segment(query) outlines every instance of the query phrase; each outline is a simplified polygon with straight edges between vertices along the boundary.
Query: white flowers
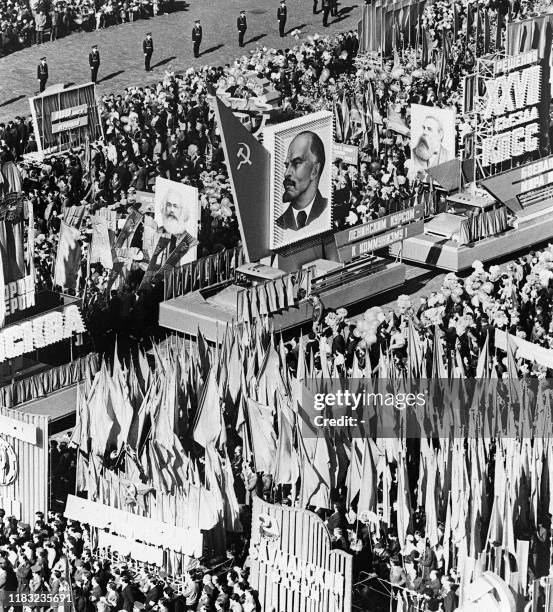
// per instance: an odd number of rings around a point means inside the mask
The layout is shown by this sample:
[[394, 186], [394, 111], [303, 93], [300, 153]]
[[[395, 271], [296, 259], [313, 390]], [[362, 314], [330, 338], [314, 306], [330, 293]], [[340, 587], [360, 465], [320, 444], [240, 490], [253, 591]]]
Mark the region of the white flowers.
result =
[[350, 210], [350, 211], [347, 217], [346, 216], [346, 221], [347, 225], [352, 226], [356, 225], [359, 219], [358, 215], [355, 212]]
[[405, 295], [400, 295], [397, 300], [397, 306], [401, 313], [405, 312], [408, 308], [412, 307], [411, 306], [411, 301], [409, 296]]

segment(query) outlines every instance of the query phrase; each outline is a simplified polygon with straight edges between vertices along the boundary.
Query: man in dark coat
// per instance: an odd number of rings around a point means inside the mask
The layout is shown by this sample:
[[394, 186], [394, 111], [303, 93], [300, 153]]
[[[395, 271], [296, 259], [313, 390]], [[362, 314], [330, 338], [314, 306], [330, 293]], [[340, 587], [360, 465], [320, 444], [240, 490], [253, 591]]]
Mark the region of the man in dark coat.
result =
[[98, 72], [100, 64], [100, 55], [96, 45], [93, 45], [90, 53], [89, 54], [89, 64], [91, 72], [91, 81], [96, 85]]
[[247, 28], [246, 11], [242, 10], [239, 17], [237, 19], [237, 27], [239, 35], [239, 46], [244, 48], [244, 38]]
[[285, 0], [281, 0], [279, 8], [277, 10], [277, 18], [279, 25], [279, 33], [280, 37], [285, 37], [285, 29], [287, 18], [287, 9], [286, 5]]
[[48, 70], [48, 66], [46, 62], [46, 57], [42, 57], [39, 64], [37, 68], [37, 78], [39, 82], [40, 93], [44, 92], [49, 75]]
[[121, 583], [123, 587], [121, 593], [123, 600], [123, 609], [127, 612], [133, 612], [134, 607], [135, 597], [133, 589], [127, 577], [123, 577]]
[[146, 34], [146, 37], [143, 42], [143, 49], [145, 65], [145, 70], [150, 71], [151, 69], [150, 64], [154, 49], [152, 36], [150, 32]]
[[200, 24], [200, 20], [196, 18], [195, 23], [192, 32], [192, 36], [194, 57], [198, 59], [200, 55], [199, 51], [203, 33], [202, 28]]
[[331, 7], [330, 2], [330, 0], [322, 0], [323, 18], [323, 25], [324, 27], [328, 27], [328, 19], [330, 12]]

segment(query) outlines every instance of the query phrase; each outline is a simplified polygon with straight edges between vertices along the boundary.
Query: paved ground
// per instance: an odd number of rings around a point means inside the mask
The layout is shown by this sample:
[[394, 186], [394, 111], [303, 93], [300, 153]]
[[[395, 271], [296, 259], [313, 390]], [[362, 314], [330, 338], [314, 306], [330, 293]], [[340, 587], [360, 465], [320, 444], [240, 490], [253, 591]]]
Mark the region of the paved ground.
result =
[[[0, 122], [12, 118], [16, 115], [29, 113], [28, 97], [37, 94], [36, 67], [41, 56], [47, 55], [50, 75], [49, 85], [61, 82], [78, 84], [89, 80], [88, 55], [91, 44], [98, 44], [101, 56], [99, 93], [120, 91], [130, 85], [159, 81], [166, 69], [182, 71], [191, 66], [213, 63], [225, 63], [259, 45], [282, 48], [297, 44], [292, 36], [279, 39], [276, 15], [278, 2], [274, 0], [210, 0], [202, 3], [198, 0], [190, 0], [191, 4], [185, 10], [89, 33], [74, 33], [60, 40], [24, 49], [0, 59]], [[313, 16], [311, 0], [288, 0], [287, 33], [299, 27], [303, 36], [319, 32], [334, 33], [344, 30], [355, 29], [360, 18], [360, 0], [342, 0], [339, 15], [328, 28], [322, 28], [322, 13]], [[152, 60], [153, 72], [145, 74], [143, 67], [142, 41], [147, 31], [152, 31], [155, 49]], [[200, 59], [195, 60], [192, 53], [191, 30], [195, 18], [201, 18], [204, 33]], [[240, 49], [237, 42], [236, 19], [241, 9], [247, 10], [248, 26], [245, 49]]]

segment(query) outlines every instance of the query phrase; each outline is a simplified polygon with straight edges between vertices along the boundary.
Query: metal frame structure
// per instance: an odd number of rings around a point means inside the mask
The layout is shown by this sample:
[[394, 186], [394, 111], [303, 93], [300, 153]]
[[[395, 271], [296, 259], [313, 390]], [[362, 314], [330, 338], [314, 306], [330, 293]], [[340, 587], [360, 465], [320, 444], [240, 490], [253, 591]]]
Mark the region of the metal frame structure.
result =
[[472, 156], [474, 157], [474, 170], [473, 181], [495, 175], [500, 171], [497, 164], [484, 168], [481, 162], [484, 140], [496, 135], [494, 118], [484, 119], [483, 114], [487, 98], [487, 84], [498, 76], [496, 65], [498, 61], [506, 57], [505, 52], [498, 52], [477, 58], [475, 73], [471, 76], [474, 80], [474, 93], [471, 106], [465, 113], [465, 118], [475, 125]]

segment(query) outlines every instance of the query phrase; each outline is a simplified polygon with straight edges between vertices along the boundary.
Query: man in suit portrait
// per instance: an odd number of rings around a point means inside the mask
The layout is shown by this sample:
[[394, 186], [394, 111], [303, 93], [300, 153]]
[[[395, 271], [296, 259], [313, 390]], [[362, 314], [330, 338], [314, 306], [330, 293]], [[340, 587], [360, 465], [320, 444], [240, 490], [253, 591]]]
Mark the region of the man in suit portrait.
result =
[[320, 137], [312, 131], [303, 131], [294, 137], [290, 143], [285, 162], [285, 169], [283, 182], [284, 190], [282, 197], [283, 201], [289, 205], [281, 216], [277, 218], [276, 222], [278, 226], [286, 231], [285, 239], [290, 238], [297, 239], [301, 237], [297, 233], [305, 228], [309, 228], [309, 235], [329, 228], [328, 210], [328, 199], [323, 197], [319, 190], [319, 184], [325, 164], [326, 158], [324, 145]]
[[450, 161], [452, 157], [448, 150], [443, 146], [444, 132], [442, 123], [438, 118], [432, 115], [427, 115], [424, 120], [422, 127], [422, 132], [416, 145], [413, 150], [413, 156], [414, 168], [418, 171], [424, 171], [445, 162]]

